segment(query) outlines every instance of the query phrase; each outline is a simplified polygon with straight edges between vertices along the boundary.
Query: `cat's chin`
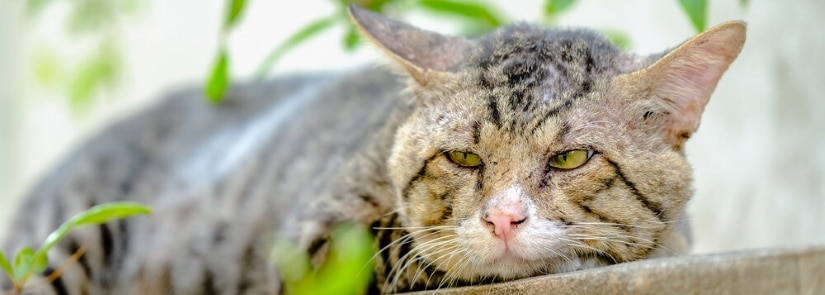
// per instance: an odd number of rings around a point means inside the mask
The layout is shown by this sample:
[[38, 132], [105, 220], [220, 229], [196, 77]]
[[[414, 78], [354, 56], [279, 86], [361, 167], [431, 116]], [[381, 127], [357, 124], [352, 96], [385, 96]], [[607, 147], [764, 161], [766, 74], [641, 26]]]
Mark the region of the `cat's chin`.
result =
[[461, 270], [459, 274], [454, 272], [450, 275], [458, 278], [463, 281], [470, 282], [493, 282], [506, 281], [531, 277], [543, 275], [567, 272], [595, 267], [598, 266], [590, 261], [582, 260], [575, 258], [568, 258], [556, 257], [543, 260], [528, 261], [516, 256], [509, 255], [504, 257], [480, 264], [475, 267], [468, 267]]
[[531, 261], [512, 255], [507, 255], [491, 261], [482, 266], [470, 269], [471, 273], [462, 274], [464, 280], [482, 282], [492, 282], [512, 280], [550, 274], [562, 273], [582, 270], [610, 265], [606, 258], [595, 256], [573, 257], [549, 257], [545, 259]]

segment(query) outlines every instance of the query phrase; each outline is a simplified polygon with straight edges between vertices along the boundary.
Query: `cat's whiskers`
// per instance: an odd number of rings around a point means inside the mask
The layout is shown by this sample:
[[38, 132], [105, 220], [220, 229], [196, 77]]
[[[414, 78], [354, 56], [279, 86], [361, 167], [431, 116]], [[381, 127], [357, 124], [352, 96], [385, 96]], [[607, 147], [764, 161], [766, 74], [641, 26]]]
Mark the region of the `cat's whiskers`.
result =
[[[427, 252], [435, 248], [439, 249], [434, 252], [435, 253], [448, 250], [455, 247], [450, 244], [454, 238], [451, 234], [437, 238], [423, 241], [411, 251], [401, 257], [389, 273], [387, 280], [392, 276], [393, 277], [391, 285], [393, 290], [395, 290], [399, 279], [404, 270], [410, 267], [412, 264], [425, 259], [417, 253]], [[421, 240], [433, 235], [441, 233], [440, 231], [435, 231], [418, 238]], [[427, 229], [422, 229], [415, 232], [406, 234], [404, 237], [409, 237], [412, 241], [413, 234], [426, 230]], [[417, 279], [418, 273], [415, 278], [410, 283], [414, 284]], [[423, 271], [419, 262], [417, 272], [420, 270]], [[411, 259], [410, 259], [411, 255], [415, 256]]]
[[[444, 276], [436, 289], [437, 290], [444, 286], [444, 283], [447, 282], [447, 288], [452, 287], [458, 278], [459, 273], [460, 274], [470, 265], [471, 261], [470, 259], [460, 259], [458, 263], [454, 265], [450, 265], [450, 268], [446, 271]], [[447, 260], [451, 260], [455, 256], [460, 253], [457, 251], [451, 251]]]
[[[422, 268], [419, 264], [419, 271], [423, 272], [423, 270], [431, 267], [431, 265], [438, 261], [447, 256], [447, 261], [453, 257], [457, 254], [457, 251], [453, 251], [458, 247], [454, 244], [450, 247], [446, 247], [438, 250], [436, 253], [440, 253], [438, 257], [427, 262], [427, 264]], [[453, 267], [451, 264], [450, 267], [446, 272], [440, 283], [436, 288], [436, 290], [440, 289], [444, 281], [448, 274], [453, 273]], [[429, 283], [433, 276], [429, 276], [427, 279], [426, 285], [429, 286]], [[418, 277], [419, 273], [417, 272], [415, 277]], [[440, 254], [441, 252], [446, 252], [446, 254]]]
[[[414, 234], [431, 229], [430, 227], [422, 227], [415, 231], [408, 231], [402, 236], [392, 241], [374, 254], [370, 261], [372, 261], [378, 257], [381, 253], [385, 251], [389, 251], [394, 245], [400, 246], [404, 244], [411, 243], [415, 240], [413, 234]], [[390, 283], [387, 281], [392, 277], [397, 277], [392, 280], [397, 282], [397, 278], [400, 274], [402, 269], [403, 269], [404, 259], [406, 259], [407, 255], [400, 257], [399, 260], [387, 274], [384, 284]], [[424, 236], [425, 237], [439, 233], [439, 231], [433, 231]], [[377, 227], [376, 229], [382, 229]], [[393, 285], [393, 291], [395, 288]]]
[[[408, 266], [416, 260], [412, 259], [408, 259], [410, 255], [414, 255], [415, 251], [409, 251], [409, 252], [398, 258], [398, 260], [391, 270], [389, 272], [387, 276], [386, 280], [389, 280], [392, 276], [392, 284], [394, 290], [396, 285], [399, 278], [403, 272]], [[404, 236], [410, 243], [413, 241], [413, 237], [410, 233]], [[437, 233], [431, 233], [426, 236], [432, 235]]]
[[[424, 257], [420, 255], [416, 255], [413, 261], [420, 262], [416, 264], [417, 268], [414, 274], [413, 279], [410, 284], [413, 285], [417, 282], [419, 276], [421, 275], [437, 261], [441, 259], [445, 254], [441, 254], [441, 252], [445, 252], [451, 256], [456, 252], [454, 251], [457, 247], [454, 243], [445, 247], [439, 247], [436, 251], [431, 254], [436, 255], [440, 256], [428, 260]], [[430, 274], [424, 284], [425, 286], [429, 286], [429, 283], [432, 278], [432, 274]]]
[[459, 273], [463, 273], [466, 268], [470, 266], [471, 259], [464, 259], [458, 264], [454, 266], [451, 270], [455, 270], [456, 271], [447, 272], [445, 276], [445, 277], [450, 279], [449, 287], [456, 285], [456, 284], [459, 279], [458, 275]]
[[566, 240], [570, 242], [570, 246], [585, 250], [593, 251], [606, 256], [615, 261], [619, 261], [607, 251], [599, 249], [581, 241], [600, 241], [599, 245], [609, 248], [613, 248], [619, 245], [629, 248], [660, 249], [675, 254], [673, 250], [651, 238], [647, 238], [642, 235], [626, 233], [616, 230], [616, 226], [628, 229], [651, 230], [657, 231], [669, 224], [685, 221], [687, 219], [676, 219], [678, 220], [663, 221], [656, 224], [648, 225], [640, 225], [605, 222], [581, 222], [565, 225], [565, 227], [568, 231], [567, 237], [573, 240]]
[[381, 230], [403, 230], [407, 231], [412, 230], [426, 230], [447, 229], [455, 229], [458, 227], [456, 226], [448, 225], [444, 225], [442, 226], [428, 226], [406, 227], [374, 227], [374, 229]]
[[564, 238], [559, 238], [557, 239], [570, 243], [567, 245], [583, 248], [594, 251], [602, 251], [598, 249], [580, 241]]
[[564, 259], [570, 263], [573, 263], [573, 260], [565, 254], [560, 252], [555, 249], [554, 250], [554, 246], [546, 246], [544, 247], [528, 247], [528, 249], [527, 250], [531, 252], [531, 256], [537, 257], [542, 257], [542, 261], [546, 255], [539, 250], [543, 249], [546, 250], [550, 252], [555, 256], [560, 257]]
[[[655, 249], [660, 248], [667, 251], [674, 252], [670, 249], [669, 249], [663, 245], [652, 240], [643, 238], [636, 236], [618, 234], [614, 234], [610, 235], [603, 235], [581, 234], [569, 234], [568, 236], [572, 238], [576, 238], [584, 240], [597, 240], [605, 242], [610, 242], [623, 244], [628, 246], [632, 246], [650, 249]], [[636, 240], [646, 242], [646, 244], [631, 241]]]
[[[566, 225], [566, 227], [587, 226], [599, 225], [612, 226], [628, 227], [644, 229], [660, 229], [661, 226], [646, 226], [630, 224], [617, 223], [601, 222], [577, 222], [577, 223]], [[663, 224], [673, 223], [676, 221], [667, 221], [663, 222], [659, 222], [660, 225]]]

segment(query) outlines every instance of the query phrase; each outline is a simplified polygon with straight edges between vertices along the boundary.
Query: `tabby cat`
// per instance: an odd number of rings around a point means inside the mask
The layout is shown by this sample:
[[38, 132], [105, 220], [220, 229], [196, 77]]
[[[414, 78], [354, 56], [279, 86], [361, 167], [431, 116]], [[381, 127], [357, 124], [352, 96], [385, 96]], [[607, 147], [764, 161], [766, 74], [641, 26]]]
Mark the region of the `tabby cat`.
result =
[[[146, 111], [113, 126], [80, 148], [33, 190], [19, 211], [3, 248], [9, 252], [24, 245], [36, 245], [62, 220], [92, 205], [117, 200], [136, 200], [153, 206], [154, 216], [133, 218], [75, 231], [50, 254], [50, 268], [26, 287], [32, 293], [81, 294], [128, 294], [277, 293], [281, 285], [266, 253], [273, 232], [289, 238], [311, 254], [316, 264], [323, 260], [331, 227], [341, 221], [353, 220], [374, 229], [377, 264], [372, 292], [395, 292], [497, 282], [688, 252], [688, 240], [684, 209], [692, 193], [690, 167], [685, 158], [684, 143], [698, 127], [701, 114], [721, 76], [741, 50], [745, 39], [745, 24], [731, 21], [713, 28], [660, 55], [638, 56], [620, 51], [603, 37], [589, 30], [550, 29], [524, 24], [511, 25], [473, 40], [427, 32], [351, 6], [350, 15], [365, 36], [390, 57], [404, 81], [376, 68], [347, 73], [284, 77], [270, 82], [235, 86], [226, 104], [215, 108], [204, 104], [196, 91], [183, 91]], [[61, 275], [47, 280], [61, 266]], [[77, 263], [66, 263], [74, 253]]]

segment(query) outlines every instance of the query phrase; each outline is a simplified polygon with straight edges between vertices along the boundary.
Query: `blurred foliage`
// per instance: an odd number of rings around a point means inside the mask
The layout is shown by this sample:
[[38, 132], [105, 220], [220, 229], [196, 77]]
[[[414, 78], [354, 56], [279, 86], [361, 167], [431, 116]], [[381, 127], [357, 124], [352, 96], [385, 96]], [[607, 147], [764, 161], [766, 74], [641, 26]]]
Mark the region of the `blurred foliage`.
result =
[[[444, 17], [462, 24], [465, 29], [464, 35], [479, 35], [492, 30], [508, 22], [508, 18], [501, 15], [500, 10], [485, 1], [458, 0], [335, 0], [337, 8], [335, 13], [309, 23], [291, 35], [271, 51], [261, 63], [254, 76], [261, 78], [266, 76], [283, 56], [303, 43], [336, 26], [345, 26], [342, 45], [345, 50], [350, 51], [356, 50], [360, 43], [360, 37], [354, 25], [349, 20], [347, 10], [348, 4], [354, 4], [366, 9], [383, 14], [402, 13], [419, 10], [431, 15]], [[212, 70], [204, 86], [205, 95], [211, 103], [220, 103], [231, 82], [230, 66], [231, 57], [225, 43], [226, 36], [237, 21], [244, 7], [242, 0], [227, 0], [228, 7], [222, 34], [220, 48], [216, 55]], [[544, 22], [552, 25], [563, 14], [575, 6], [577, 0], [546, 0], [543, 11]], [[628, 36], [616, 30], [608, 30], [603, 33], [623, 49], [629, 47], [630, 41]]]
[[[55, 48], [44, 46], [32, 56], [31, 65], [34, 80], [47, 89], [64, 92], [74, 110], [79, 113], [91, 106], [105, 90], [114, 90], [118, 85], [123, 65], [119, 40], [119, 24], [125, 16], [134, 15], [143, 5], [144, 0], [77, 0], [71, 1], [37, 0], [26, 0], [26, 12], [29, 19], [36, 19], [49, 7], [61, 2], [70, 5], [65, 27], [70, 36], [83, 38], [92, 45], [79, 64], [70, 64]], [[311, 22], [291, 35], [271, 51], [264, 59], [256, 71], [256, 76], [260, 78], [265, 76], [285, 54], [307, 41], [336, 26], [343, 26], [342, 47], [349, 52], [357, 49], [360, 43], [360, 37], [355, 27], [348, 19], [347, 6], [353, 4], [383, 14], [395, 14], [394, 18], [413, 11], [421, 11], [427, 14], [444, 17], [462, 24], [465, 29], [464, 35], [479, 35], [507, 23], [508, 18], [501, 15], [500, 10], [484, 0], [333, 0], [337, 8], [333, 14]], [[227, 6], [222, 26], [218, 49], [204, 87], [204, 93], [211, 103], [220, 103], [231, 82], [231, 54], [225, 40], [242, 18], [249, 2], [245, 0], [226, 0]], [[707, 25], [707, 0], [678, 0], [679, 4], [697, 31], [703, 31]], [[542, 11], [544, 23], [554, 25], [559, 17], [573, 8], [578, 0], [545, 0]], [[630, 38], [623, 33], [615, 30], [604, 30], [605, 35], [622, 48], [630, 47]], [[749, 0], [738, 0], [741, 6], [746, 6]]]
[[106, 91], [114, 91], [119, 84], [123, 70], [123, 59], [121, 53], [120, 37], [122, 33], [119, 28], [124, 18], [136, 14], [143, 5], [142, 0], [83, 0], [65, 1], [43, 0], [27, 0], [25, 5], [27, 21], [37, 22], [47, 10], [58, 5], [64, 5], [68, 10], [67, 14], [62, 16], [63, 28], [67, 36], [77, 41], [84, 49], [78, 62], [69, 59], [61, 49], [47, 44], [40, 44], [29, 60], [33, 81], [45, 89], [61, 93], [67, 98], [70, 106], [75, 114], [81, 114], [101, 98]]
[[678, 1], [682, 8], [685, 13], [686, 13], [697, 32], [704, 31], [707, 25], [707, 0], [680, 0]]
[[576, 1], [577, 0], [545, 0], [544, 14], [546, 19], [553, 20], [563, 13], [572, 8]]
[[277, 240], [273, 248], [272, 257], [283, 280], [286, 295], [313, 294], [365, 294], [373, 274], [373, 262], [372, 258], [375, 252], [373, 245], [373, 238], [369, 231], [361, 225], [351, 222], [338, 224], [331, 233], [330, 246], [324, 261], [318, 268], [313, 269], [308, 254], [300, 249], [289, 241], [284, 239]]
[[[47, 237], [39, 249], [35, 251], [32, 247], [25, 247], [19, 250], [14, 257], [14, 261], [10, 262], [2, 251], [0, 251], [0, 267], [12, 281], [14, 294], [21, 294], [26, 281], [35, 275], [43, 273], [48, 266], [48, 251], [55, 246], [73, 230], [78, 227], [89, 225], [102, 224], [112, 220], [121, 219], [137, 215], [151, 215], [151, 208], [134, 202], [113, 202], [95, 206], [74, 216], [62, 224]], [[47, 279], [53, 280], [52, 276], [56, 274], [59, 276], [59, 268], [51, 273]], [[83, 254], [73, 253], [72, 257]]]

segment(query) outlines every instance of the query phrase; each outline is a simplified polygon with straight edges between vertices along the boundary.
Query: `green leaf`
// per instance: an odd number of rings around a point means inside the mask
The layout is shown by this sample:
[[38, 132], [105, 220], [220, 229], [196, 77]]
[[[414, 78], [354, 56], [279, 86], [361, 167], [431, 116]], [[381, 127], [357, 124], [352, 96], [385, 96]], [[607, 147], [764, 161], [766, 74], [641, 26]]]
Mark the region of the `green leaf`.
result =
[[602, 33], [618, 47], [624, 50], [630, 49], [632, 43], [629, 36], [623, 32], [615, 30], [603, 30]]
[[749, 0], [741, 0], [739, 1], [740, 7], [745, 8], [748, 6], [749, 2]]
[[347, 32], [344, 37], [343, 42], [344, 49], [351, 52], [357, 48], [360, 43], [360, 36], [355, 26], [350, 24], [348, 27]]
[[137, 215], [147, 215], [151, 214], [151, 208], [135, 202], [123, 201], [125, 202], [117, 202], [107, 203], [95, 206], [71, 218], [67, 223], [77, 226], [91, 224], [100, 224], [105, 223], [111, 220], [125, 218]]
[[224, 29], [228, 30], [235, 26], [241, 14], [244, 10], [246, 6], [246, 0], [229, 0], [229, 8], [224, 24]]
[[32, 274], [31, 269], [32, 264], [34, 264], [34, 258], [35, 254], [34, 250], [30, 247], [23, 247], [17, 254], [15, 258], [14, 265], [14, 275], [13, 280], [22, 283]]
[[331, 233], [329, 249], [324, 261], [318, 269], [312, 270], [309, 256], [294, 245], [285, 240], [277, 240], [272, 253], [280, 274], [284, 277], [285, 294], [289, 295], [304, 294], [365, 294], [368, 286], [373, 276], [373, 259], [374, 251], [372, 234], [363, 226], [353, 222], [337, 224]]
[[64, 223], [56, 230], [49, 235], [44, 242], [43, 247], [38, 250], [38, 255], [44, 255], [61, 240], [72, 230], [77, 227], [90, 224], [101, 224], [116, 219], [120, 219], [138, 215], [147, 215], [151, 214], [151, 208], [135, 202], [123, 201], [125, 202], [115, 202], [98, 205], [76, 215]]
[[0, 250], [0, 268], [1, 268], [6, 272], [10, 279], [14, 277], [14, 273], [11, 265], [7, 259], [4, 253]]
[[207, 98], [211, 103], [217, 104], [222, 102], [229, 83], [229, 57], [226, 49], [222, 48], [219, 52], [213, 64], [213, 68], [209, 77], [204, 91]]
[[318, 281], [325, 282], [324, 286], [328, 294], [364, 294], [372, 277], [373, 267], [373, 262], [372, 258], [374, 254], [373, 239], [370, 233], [363, 226], [353, 222], [338, 224], [331, 233], [331, 246], [325, 262], [318, 271]]
[[62, 78], [62, 70], [61, 59], [53, 49], [44, 47], [35, 51], [31, 59], [32, 66], [31, 66], [35, 81], [42, 87], [53, 89], [57, 88]]
[[22, 285], [31, 275], [43, 272], [47, 266], [47, 260], [46, 255], [39, 255], [30, 247], [25, 247], [18, 252], [16, 256], [13, 271], [14, 275], [12, 280]]
[[30, 17], [35, 16], [40, 13], [43, 9], [51, 3], [54, 2], [51, 0], [27, 0], [26, 2], [26, 6], [25, 10], [28, 17], [29, 16]]
[[46, 253], [35, 252], [35, 254], [31, 263], [29, 272], [32, 274], [39, 274], [43, 272], [47, 268], [48, 264], [48, 259]]
[[103, 44], [99, 45], [97, 51], [90, 54], [83, 61], [76, 72], [73, 76], [68, 89], [69, 93], [70, 104], [75, 111], [80, 111], [84, 110], [90, 106], [94, 100], [96, 94], [101, 90], [107, 87], [114, 87], [118, 78], [120, 70], [120, 59], [116, 47], [112, 44], [103, 41]]
[[314, 36], [329, 28], [337, 21], [341, 19], [341, 17], [337, 15], [329, 17], [323, 18], [310, 23], [292, 35], [285, 41], [278, 46], [272, 51], [268, 55], [256, 71], [256, 76], [260, 78], [264, 77], [271, 69], [274, 65], [285, 53]]
[[679, 0], [680, 5], [689, 18], [695, 29], [699, 32], [704, 31], [706, 27], [707, 1], [705, 0]]
[[359, 1], [362, 2], [366, 2], [361, 6], [363, 7], [370, 10], [378, 12], [382, 11], [383, 7], [387, 4], [394, 1], [399, 2], [395, 0], [367, 0], [365, 1]]
[[144, 9], [145, 4], [146, 5], [145, 1], [141, 0], [121, 0], [117, 5], [119, 9], [125, 14], [136, 14]]
[[545, 5], [545, 15], [549, 17], [554, 17], [563, 12], [571, 8], [573, 4], [575, 4], [577, 0], [546, 0]]
[[117, 23], [116, 19], [119, 14], [113, 0], [75, 0], [71, 6], [71, 11], [69, 15], [69, 23], [68, 28], [70, 33], [76, 34], [101, 32], [109, 29]]
[[499, 27], [505, 21], [494, 12], [494, 9], [486, 5], [472, 2], [467, 2], [448, 0], [421, 0], [419, 3], [421, 7], [431, 11], [447, 13], [454, 16], [460, 16], [478, 21], [491, 28]]
[[286, 284], [293, 284], [303, 279], [312, 270], [312, 266], [310, 262], [310, 258], [306, 252], [301, 250], [293, 243], [285, 239], [276, 239], [271, 255], [272, 259], [278, 268], [279, 272]]

